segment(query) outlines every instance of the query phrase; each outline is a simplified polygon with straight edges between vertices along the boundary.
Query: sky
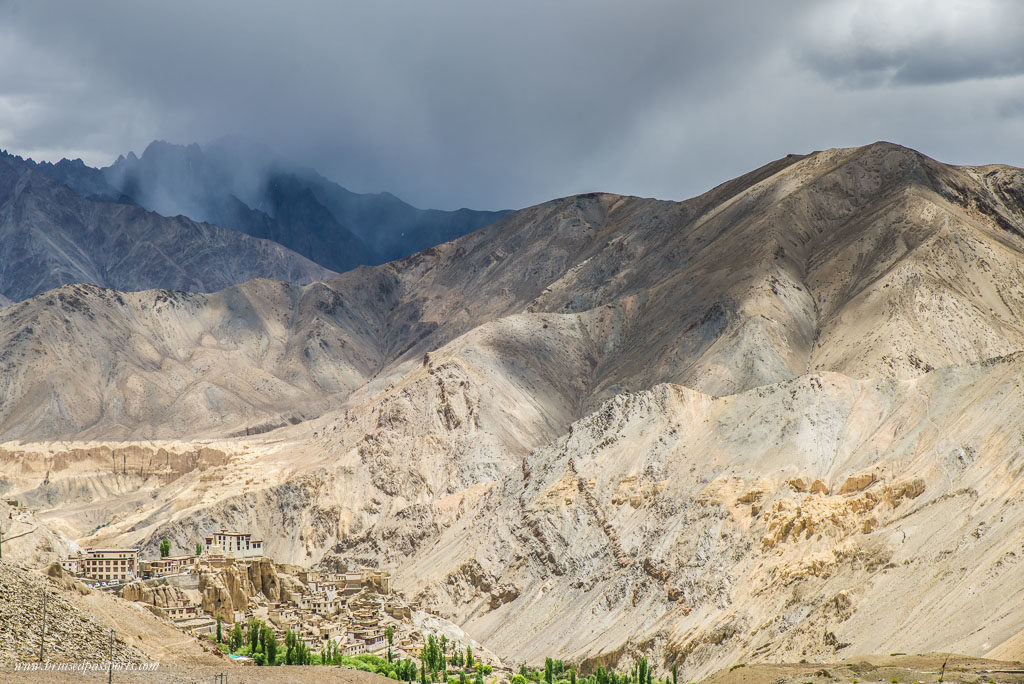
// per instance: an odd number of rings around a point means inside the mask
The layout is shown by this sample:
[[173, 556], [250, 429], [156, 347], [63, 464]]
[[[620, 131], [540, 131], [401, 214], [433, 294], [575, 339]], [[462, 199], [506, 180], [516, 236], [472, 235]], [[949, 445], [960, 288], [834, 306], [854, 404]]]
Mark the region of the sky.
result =
[[260, 2], [255, 0], [148, 2], [0, 0], [0, 148], [41, 161], [80, 157], [93, 166], [108, 166], [120, 153], [141, 152], [154, 138], [185, 145], [235, 135], [259, 141], [292, 161], [309, 166], [356, 192], [389, 191], [420, 207], [516, 208], [579, 192], [604, 191], [681, 200], [786, 154], [890, 140], [950, 163], [1006, 163], [1024, 167], [1024, 3], [1017, 0], [799, 0], [691, 2], [680, 0], [401, 0]]

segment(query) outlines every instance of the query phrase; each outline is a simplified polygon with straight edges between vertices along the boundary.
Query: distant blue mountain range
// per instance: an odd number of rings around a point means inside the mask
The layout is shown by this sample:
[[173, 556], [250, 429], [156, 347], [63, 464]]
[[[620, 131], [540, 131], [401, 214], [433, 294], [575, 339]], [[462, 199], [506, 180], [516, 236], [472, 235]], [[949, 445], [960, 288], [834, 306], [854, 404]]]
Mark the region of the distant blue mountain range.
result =
[[506, 215], [509, 211], [425, 210], [411, 206], [390, 193], [356, 194], [314, 171], [285, 161], [263, 146], [238, 138], [225, 138], [201, 147], [197, 144], [182, 146], [155, 140], [138, 158], [134, 153], [119, 157], [111, 166], [100, 169], [90, 168], [79, 160], [39, 164], [36, 169], [71, 188], [82, 197], [104, 201], [135, 204], [165, 216], [182, 215], [192, 219], [232, 228], [254, 237], [272, 240], [331, 270], [341, 272], [362, 264], [378, 264], [400, 258], [479, 229]]

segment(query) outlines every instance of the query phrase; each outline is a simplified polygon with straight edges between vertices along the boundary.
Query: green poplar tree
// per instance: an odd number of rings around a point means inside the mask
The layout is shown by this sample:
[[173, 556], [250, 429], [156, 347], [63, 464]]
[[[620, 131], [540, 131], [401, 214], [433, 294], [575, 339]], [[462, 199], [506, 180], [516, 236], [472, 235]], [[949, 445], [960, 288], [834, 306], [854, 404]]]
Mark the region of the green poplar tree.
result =
[[275, 633], [270, 626], [264, 625], [263, 630], [264, 653], [266, 654], [268, 665], [276, 665], [276, 659], [278, 648], [278, 644]]
[[254, 654], [258, 651], [259, 633], [257, 626], [257, 622], [255, 618], [251, 618], [248, 624], [248, 641], [250, 648], [250, 653]]
[[160, 543], [159, 550], [161, 558], [169, 557], [170, 552], [170, 543], [168, 538], [164, 537]]
[[236, 622], [230, 634], [230, 649], [232, 653], [236, 652], [242, 645], [244, 641], [244, 637], [240, 623]]

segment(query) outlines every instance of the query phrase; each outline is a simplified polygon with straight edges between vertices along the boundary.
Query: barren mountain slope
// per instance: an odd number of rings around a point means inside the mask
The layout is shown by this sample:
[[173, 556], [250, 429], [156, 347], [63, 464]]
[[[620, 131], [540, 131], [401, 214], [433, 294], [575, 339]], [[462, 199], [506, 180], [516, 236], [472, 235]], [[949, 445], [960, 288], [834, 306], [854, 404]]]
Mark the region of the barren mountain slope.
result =
[[[587, 313], [606, 319], [605, 340], [587, 353], [587, 369], [576, 377], [570, 412], [576, 419], [616, 393], [673, 381], [717, 396], [791, 378], [810, 370], [831, 370], [856, 376], [912, 377], [929, 368], [979, 360], [1023, 348], [1024, 274], [1015, 266], [1022, 249], [1021, 172], [1006, 168], [963, 169], [945, 166], [905, 148], [881, 143], [864, 148], [835, 150], [784, 159], [688, 202], [674, 203], [606, 195], [572, 197], [520, 211], [476, 233], [389, 265], [350, 271], [316, 290], [360, 322], [358, 332], [329, 312], [321, 317], [326, 335], [356, 336], [375, 356], [344, 383], [325, 383], [337, 402], [366, 380], [402, 375], [407, 365], [470, 330], [513, 314], [533, 314], [526, 337], [544, 335], [541, 315]], [[144, 437], [177, 436], [190, 400], [175, 403], [183, 389], [171, 386], [152, 399], [136, 395], [141, 415], [154, 415], [156, 422], [135, 421], [129, 434]], [[22, 420], [5, 437], [105, 436], [101, 431], [82, 432], [89, 422]], [[47, 338], [19, 334], [23, 329], [6, 309], [0, 322], [0, 353], [16, 358], [26, 354], [25, 345], [48, 345]], [[123, 402], [123, 389], [105, 376], [81, 372], [92, 398], [75, 397], [98, 414], [100, 405]], [[77, 340], [152, 334], [130, 318], [119, 325], [77, 334], [65, 357], [78, 362]], [[201, 349], [209, 366], [231, 374], [240, 372], [231, 345]], [[7, 411], [43, 417], [53, 395], [26, 395]], [[270, 400], [259, 415], [281, 423], [296, 413], [291, 404]], [[308, 335], [284, 315], [274, 337], [303, 338]], [[250, 327], [251, 320], [229, 308], [220, 319], [230, 329]], [[222, 436], [235, 432], [242, 421], [234, 408], [224, 411]], [[195, 335], [181, 341], [175, 356], [183, 359], [201, 348]], [[123, 365], [117, 345], [101, 356], [113, 369]], [[65, 312], [70, 326], [91, 326], [82, 312]], [[27, 303], [25, 311], [49, 306], [50, 296]], [[333, 371], [314, 357], [305, 363], [329, 375]], [[94, 308], [90, 296], [83, 295], [82, 310]], [[256, 308], [252, 316], [277, 316]], [[56, 403], [70, 403], [57, 390]], [[47, 377], [46, 367], [31, 375]]]
[[[102, 353], [110, 324], [79, 323], [111, 292], [83, 292], [84, 305], [62, 306], [52, 325], [85, 325], [107, 367], [83, 364], [83, 387], [101, 387], [90, 401], [112, 407], [129, 395], [153, 421], [131, 436], [170, 435], [197, 420], [209, 443], [144, 446], [127, 468], [108, 444], [6, 445], [4, 491], [32, 502], [53, 525], [88, 543], [140, 543], [151, 552], [164, 534], [182, 551], [216, 526], [240, 527], [263, 536], [278, 560], [307, 563], [370, 562], [394, 568], [399, 588], [456, 620], [498, 654], [517, 659], [554, 655], [612, 661], [653, 646], [661, 666], [678, 657], [688, 678], [745, 658], [822, 657], [889, 648], [985, 651], [1024, 629], [1009, 604], [988, 602], [1016, 595], [1017, 519], [1021, 360], [1012, 354], [1024, 348], [1022, 171], [1003, 167], [951, 168], [893, 144], [789, 157], [682, 204], [606, 195], [572, 197], [520, 211], [481, 231], [384, 267], [358, 269], [304, 290], [262, 282], [184, 301], [175, 315], [153, 312], [127, 339], [173, 328], [174, 368], [187, 379], [269, 373], [306, 398], [252, 384], [233, 394], [260, 408], [225, 411], [224, 416], [322, 414], [271, 433], [228, 439], [244, 419], [211, 416], [209, 403], [180, 418], [187, 389], [174, 387], [158, 400], [96, 380], [118, 376], [133, 352]], [[33, 372], [19, 377], [4, 435], [103, 437], [104, 420], [46, 430], [54, 415], [39, 411], [63, 392], [48, 364], [20, 361], [48, 340], [31, 323], [47, 305], [41, 297], [0, 311], [0, 353]], [[303, 365], [311, 320], [331, 343]], [[75, 331], [52, 358], [82, 359]], [[335, 370], [330, 382], [310, 379], [308, 367]], [[316, 313], [323, 298], [336, 302], [333, 318]], [[54, 492], [74, 493], [74, 506], [62, 509]], [[244, 296], [252, 307], [238, 310], [224, 302]]]
[[380, 365], [373, 322], [341, 300], [337, 292], [318, 283], [303, 288], [278, 281], [256, 280], [210, 295], [160, 291], [121, 293], [88, 285], [70, 285], [5, 308], [0, 315], [0, 392], [6, 399], [0, 407], [0, 431], [21, 439], [71, 434], [106, 439], [191, 436], [264, 430], [321, 413], [330, 394], [356, 389]]
[[86, 282], [128, 291], [158, 287], [178, 290], [213, 291], [257, 277], [270, 277], [304, 283], [331, 277], [334, 273], [273, 242], [256, 239], [235, 230], [189, 220], [183, 217], [166, 218], [135, 206], [85, 199], [39, 172], [23, 159], [0, 152], [0, 293], [13, 300], [22, 300], [65, 283]]
[[984, 364], [937, 371], [910, 381], [857, 381], [838, 374], [817, 374], [719, 399], [668, 384], [643, 393], [619, 396], [554, 442], [529, 454], [521, 467], [490, 487], [475, 506], [400, 570], [399, 584], [456, 619], [501, 655], [534, 661], [555, 650], [575, 659], [612, 659], [653, 646], [664, 664], [677, 659], [690, 679], [736, 661], [833, 659], [856, 653], [947, 650], [983, 654], [1020, 631], [1024, 623], [1018, 607], [1024, 588], [1019, 571], [1024, 510], [1020, 503], [1024, 427], [1017, 406], [1024, 366], [1019, 355]]

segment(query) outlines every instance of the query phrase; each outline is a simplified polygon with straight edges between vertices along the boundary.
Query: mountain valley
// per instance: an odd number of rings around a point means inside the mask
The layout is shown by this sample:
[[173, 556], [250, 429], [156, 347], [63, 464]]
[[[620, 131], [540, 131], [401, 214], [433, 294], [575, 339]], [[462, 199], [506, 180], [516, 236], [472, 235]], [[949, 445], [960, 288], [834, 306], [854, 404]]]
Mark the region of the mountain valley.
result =
[[[785, 157], [682, 203], [600, 193], [563, 198], [505, 215], [475, 231], [394, 261], [333, 273], [286, 249], [288, 275], [142, 290], [111, 277], [96, 285], [13, 285], [1, 291], [13, 301], [0, 309], [0, 496], [24, 502], [50, 538], [9, 542], [26, 563], [54, 561], [62, 544], [137, 546], [153, 556], [165, 536], [178, 554], [218, 527], [252, 531], [279, 561], [326, 571], [357, 564], [387, 569], [404, 597], [455, 623], [513, 668], [554, 656], [586, 666], [623, 666], [646, 654], [662, 674], [675, 662], [688, 682], [744, 662], [829, 662], [868, 653], [949, 651], [1010, 661], [1024, 658], [1024, 581], [1017, 565], [1024, 556], [1024, 427], [1020, 401], [1024, 364], [1024, 171], [1006, 166], [952, 167], [890, 142]], [[214, 226], [158, 217], [136, 207], [82, 199], [97, 208], [212, 230]], [[22, 177], [60, 199], [62, 187], [31, 170]]]

